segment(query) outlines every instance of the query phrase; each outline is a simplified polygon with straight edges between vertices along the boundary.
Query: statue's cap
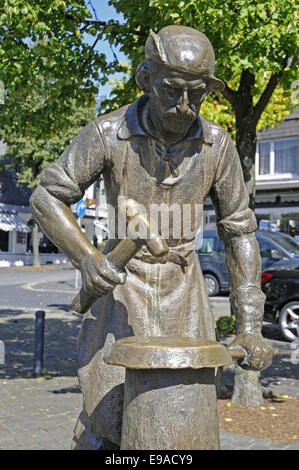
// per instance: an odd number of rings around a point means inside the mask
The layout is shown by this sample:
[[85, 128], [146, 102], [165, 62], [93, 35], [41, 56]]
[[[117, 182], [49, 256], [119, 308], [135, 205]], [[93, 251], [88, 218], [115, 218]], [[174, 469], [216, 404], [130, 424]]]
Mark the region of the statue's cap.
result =
[[162, 28], [157, 34], [151, 31], [145, 45], [145, 57], [155, 63], [164, 65], [180, 71], [187, 72], [194, 74], [208, 82], [209, 86], [212, 91], [221, 91], [224, 87], [224, 83], [220, 80], [214, 77], [215, 57], [213, 48], [207, 37], [202, 33], [190, 27], [173, 25]]

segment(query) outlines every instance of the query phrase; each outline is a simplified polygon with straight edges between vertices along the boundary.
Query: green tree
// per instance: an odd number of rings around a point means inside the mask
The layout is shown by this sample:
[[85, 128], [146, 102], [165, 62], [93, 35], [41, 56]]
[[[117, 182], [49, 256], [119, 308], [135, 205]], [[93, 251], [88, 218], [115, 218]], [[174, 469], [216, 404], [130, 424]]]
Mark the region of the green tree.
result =
[[[94, 50], [100, 37], [98, 31], [99, 23], [95, 29], [91, 14], [83, 0], [42, 0], [38, 3], [34, 0], [0, 0], [0, 81], [1, 87], [0, 114], [0, 138], [8, 144], [8, 152], [11, 158], [12, 167], [16, 169], [19, 182], [34, 188], [38, 184], [40, 172], [48, 164], [56, 160], [71, 140], [94, 115], [95, 102], [94, 98], [99, 86], [107, 81], [110, 68], [117, 69], [117, 62], [107, 65], [105, 56]], [[34, 252], [35, 265], [39, 263], [36, 251], [37, 226], [33, 224]], [[93, 44], [89, 45], [83, 37], [86, 30], [95, 37]]]
[[[5, 140], [8, 145], [8, 153], [11, 158], [11, 167], [17, 171], [17, 178], [19, 182], [33, 189], [38, 185], [41, 172], [48, 164], [55, 162], [60, 154], [66, 149], [70, 142], [80, 131], [86, 124], [96, 117], [96, 110], [92, 101], [89, 107], [77, 107], [74, 101], [68, 117], [68, 127], [51, 131], [49, 136], [39, 135], [23, 135], [16, 131], [14, 127], [5, 130]], [[35, 101], [40, 102], [40, 96], [38, 95], [30, 101], [34, 107]]]
[[[111, 73], [128, 69], [116, 60], [108, 63], [104, 55], [95, 51], [95, 46], [100, 39], [104, 38], [124, 52], [130, 61], [130, 72], [126, 82], [114, 90], [112, 99], [103, 103], [102, 113], [134, 100], [139, 91], [134, 80], [135, 69], [144, 56], [144, 45], [150, 29], [156, 31], [169, 24], [182, 24], [199, 29], [209, 37], [216, 51], [216, 75], [226, 83], [223, 93], [211, 95], [203, 108], [203, 114], [224, 126], [233, 134], [240, 156], [253, 207], [254, 203], [254, 164], [257, 129], [263, 124], [272, 125], [281, 120], [292, 109], [291, 96], [291, 83], [296, 80], [298, 47], [298, 35], [296, 27], [297, 6], [294, 0], [229, 0], [224, 3], [218, 0], [109, 0], [110, 4], [124, 16], [124, 23], [114, 20], [103, 22], [93, 18], [83, 0], [0, 0], [0, 81], [4, 82], [6, 89], [5, 106], [1, 106], [0, 127], [3, 136], [8, 128], [12, 127], [23, 136], [48, 137], [58, 129], [66, 129], [70, 126], [69, 117], [74, 100], [78, 106], [84, 106], [90, 102], [100, 86], [108, 80]], [[32, 94], [40, 91], [42, 87], [44, 96], [38, 105], [32, 106]], [[94, 43], [90, 46], [85, 40], [84, 31], [94, 36]]]
[[[111, 67], [115, 70], [119, 67], [116, 61], [108, 65], [104, 55], [94, 49], [100, 38], [98, 31], [100, 24], [95, 27], [89, 10], [83, 0], [42, 0], [38, 2], [34, 0], [0, 0], [0, 81], [5, 85], [5, 106], [1, 105], [0, 124], [2, 135], [12, 127], [22, 136], [37, 137], [46, 137], [57, 130], [70, 127], [69, 114], [74, 102], [79, 106], [89, 106], [91, 99], [98, 92], [98, 87], [107, 81]], [[86, 31], [95, 37], [94, 43], [90, 46], [83, 35]], [[34, 94], [42, 92], [44, 98], [37, 102], [34, 98]]]
[[[86, 124], [96, 117], [96, 111], [92, 102], [89, 107], [79, 108], [73, 103], [69, 119], [69, 125], [67, 129], [64, 128], [56, 131], [51, 131], [49, 137], [34, 135], [29, 137], [28, 135], [22, 135], [13, 127], [6, 129], [5, 138], [8, 148], [8, 155], [11, 156], [11, 168], [16, 169], [17, 178], [19, 182], [33, 189], [39, 184], [40, 175], [42, 170], [49, 164], [55, 162], [60, 154], [66, 149], [73, 137], [75, 137]], [[38, 225], [33, 221], [31, 225], [32, 229], [33, 259], [34, 266], [40, 266], [38, 247]], [[41, 96], [37, 94], [34, 98], [31, 96], [31, 103], [40, 102]]]
[[126, 84], [114, 92], [112, 106], [116, 107], [132, 100], [138, 91], [133, 79], [137, 65], [143, 58], [145, 41], [150, 30], [157, 31], [168, 24], [181, 24], [195, 28], [207, 35], [214, 47], [216, 54], [216, 75], [224, 81], [226, 86], [221, 95], [212, 95], [203, 108], [203, 113], [215, 121], [228, 128], [234, 135], [251, 199], [251, 206], [254, 207], [255, 191], [254, 170], [257, 129], [263, 125], [274, 125], [283, 118], [295, 105], [291, 99], [291, 83], [297, 78], [298, 34], [296, 23], [298, 12], [295, 0], [229, 0], [225, 2], [218, 0], [140, 0], [137, 3], [133, 0], [110, 0], [110, 4], [114, 6], [116, 10], [124, 15], [125, 21], [123, 25], [111, 25], [103, 27], [102, 32], [110, 42], [119, 46], [131, 61], [131, 75]]

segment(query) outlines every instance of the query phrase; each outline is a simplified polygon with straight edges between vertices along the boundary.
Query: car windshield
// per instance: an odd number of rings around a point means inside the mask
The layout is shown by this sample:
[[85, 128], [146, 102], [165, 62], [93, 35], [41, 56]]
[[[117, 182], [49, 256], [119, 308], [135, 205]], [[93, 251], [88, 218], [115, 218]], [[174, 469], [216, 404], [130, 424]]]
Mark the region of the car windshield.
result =
[[287, 250], [290, 254], [292, 256], [299, 256], [299, 245], [295, 240], [283, 237], [275, 237], [275, 242], [276, 242], [281, 246]]

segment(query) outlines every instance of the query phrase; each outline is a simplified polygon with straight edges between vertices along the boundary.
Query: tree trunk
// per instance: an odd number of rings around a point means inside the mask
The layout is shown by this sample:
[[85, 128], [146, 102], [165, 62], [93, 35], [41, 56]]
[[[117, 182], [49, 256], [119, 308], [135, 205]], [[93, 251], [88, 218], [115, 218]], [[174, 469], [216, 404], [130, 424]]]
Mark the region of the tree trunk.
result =
[[236, 142], [236, 146], [239, 154], [242, 167], [243, 171], [244, 178], [247, 188], [249, 196], [249, 204], [251, 209], [254, 210], [255, 208], [255, 165], [256, 143], [256, 130], [248, 131], [250, 124], [249, 119], [244, 118], [243, 122], [239, 127], [237, 124]]
[[252, 371], [248, 371], [243, 369], [236, 364], [235, 367], [234, 385], [232, 399], [232, 403], [239, 403], [245, 406], [256, 406], [260, 405], [263, 401], [263, 397], [262, 388], [260, 382], [260, 372]]
[[39, 247], [38, 230], [38, 225], [34, 220], [32, 227], [32, 236], [33, 256], [33, 266], [39, 267], [40, 265]]

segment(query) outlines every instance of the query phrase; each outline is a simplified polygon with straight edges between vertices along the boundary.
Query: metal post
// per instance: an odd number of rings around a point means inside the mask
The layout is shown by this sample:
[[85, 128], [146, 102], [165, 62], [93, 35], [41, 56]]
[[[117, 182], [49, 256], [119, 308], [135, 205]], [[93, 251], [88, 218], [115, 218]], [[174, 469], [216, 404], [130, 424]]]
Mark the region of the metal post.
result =
[[45, 311], [37, 311], [35, 314], [35, 343], [34, 362], [34, 366], [33, 373], [34, 377], [40, 377], [43, 373], [44, 351], [44, 341], [45, 319]]

